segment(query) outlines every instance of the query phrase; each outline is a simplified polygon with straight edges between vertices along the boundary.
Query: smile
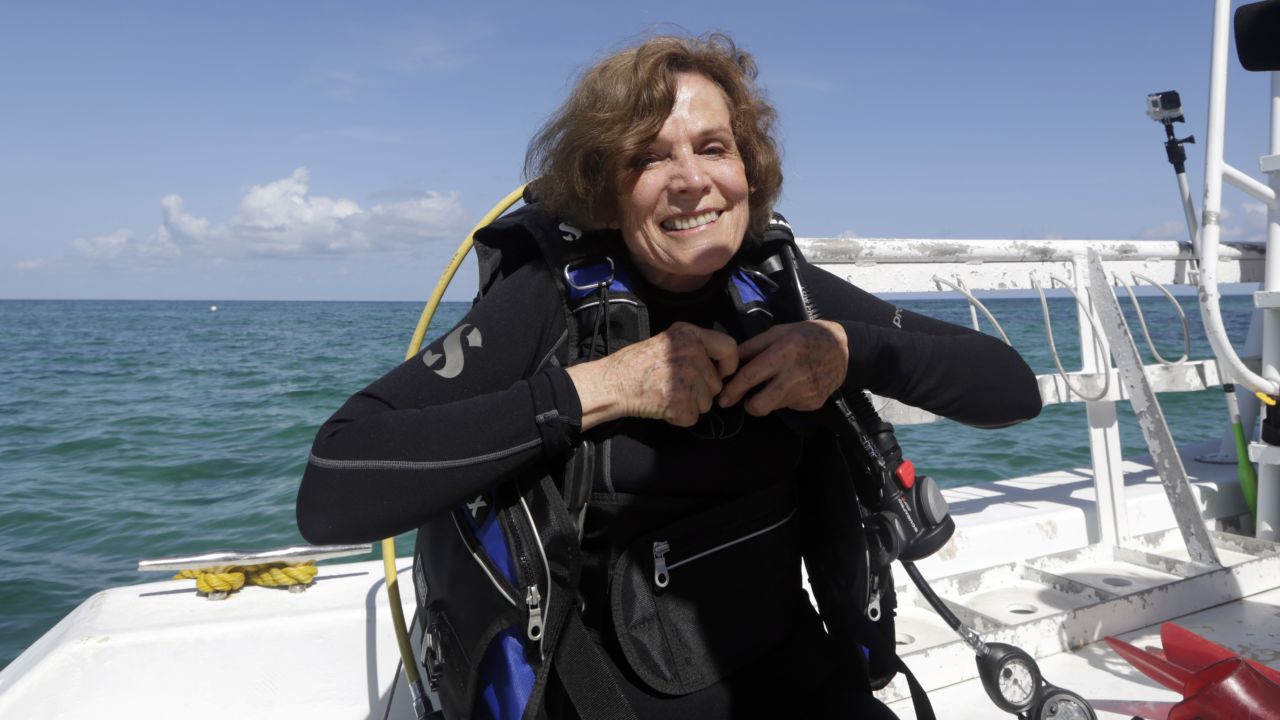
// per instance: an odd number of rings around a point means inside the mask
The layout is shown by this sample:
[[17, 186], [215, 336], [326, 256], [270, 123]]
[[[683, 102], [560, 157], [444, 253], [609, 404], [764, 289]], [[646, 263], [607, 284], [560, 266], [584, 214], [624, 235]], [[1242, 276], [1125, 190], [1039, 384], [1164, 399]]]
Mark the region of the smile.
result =
[[671, 231], [690, 230], [714, 222], [723, 212], [715, 209], [695, 216], [668, 219], [660, 223], [661, 227], [665, 230]]

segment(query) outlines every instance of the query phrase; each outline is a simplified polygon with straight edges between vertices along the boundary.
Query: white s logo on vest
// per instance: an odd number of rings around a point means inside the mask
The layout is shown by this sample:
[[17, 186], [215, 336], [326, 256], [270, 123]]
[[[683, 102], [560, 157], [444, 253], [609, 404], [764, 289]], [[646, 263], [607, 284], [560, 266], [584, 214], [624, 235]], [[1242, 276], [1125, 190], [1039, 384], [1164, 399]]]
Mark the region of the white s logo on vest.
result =
[[575, 227], [563, 222], [558, 225], [562, 239], [566, 242], [574, 242], [582, 235], [582, 231]]

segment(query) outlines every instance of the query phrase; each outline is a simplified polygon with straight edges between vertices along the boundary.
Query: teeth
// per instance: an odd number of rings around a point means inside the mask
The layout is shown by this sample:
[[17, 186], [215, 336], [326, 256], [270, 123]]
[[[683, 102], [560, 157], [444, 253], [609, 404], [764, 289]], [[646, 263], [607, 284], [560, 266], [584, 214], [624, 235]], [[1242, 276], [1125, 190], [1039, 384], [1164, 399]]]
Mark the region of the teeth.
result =
[[686, 230], [710, 223], [719, 217], [721, 211], [709, 211], [693, 217], [671, 219], [662, 223], [663, 228], [669, 230]]

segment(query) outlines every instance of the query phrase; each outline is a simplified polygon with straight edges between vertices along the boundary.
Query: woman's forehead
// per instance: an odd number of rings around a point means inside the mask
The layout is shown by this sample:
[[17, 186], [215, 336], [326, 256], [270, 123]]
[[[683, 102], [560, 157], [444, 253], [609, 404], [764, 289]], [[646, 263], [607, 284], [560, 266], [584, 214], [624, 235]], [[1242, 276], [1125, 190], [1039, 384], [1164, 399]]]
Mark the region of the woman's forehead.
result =
[[699, 134], [708, 134], [731, 129], [731, 116], [728, 99], [722, 88], [712, 80], [700, 74], [683, 73], [676, 77], [678, 83], [672, 109], [659, 134], [682, 130]]

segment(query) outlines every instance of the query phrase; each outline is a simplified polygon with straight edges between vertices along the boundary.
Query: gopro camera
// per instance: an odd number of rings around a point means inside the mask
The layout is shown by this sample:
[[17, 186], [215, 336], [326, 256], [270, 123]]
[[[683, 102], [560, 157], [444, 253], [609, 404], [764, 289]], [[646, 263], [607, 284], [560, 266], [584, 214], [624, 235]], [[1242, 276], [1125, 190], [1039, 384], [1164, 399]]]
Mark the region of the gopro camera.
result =
[[1181, 104], [1180, 97], [1177, 91], [1165, 91], [1147, 95], [1147, 113], [1153, 120], [1167, 124], [1184, 121]]

